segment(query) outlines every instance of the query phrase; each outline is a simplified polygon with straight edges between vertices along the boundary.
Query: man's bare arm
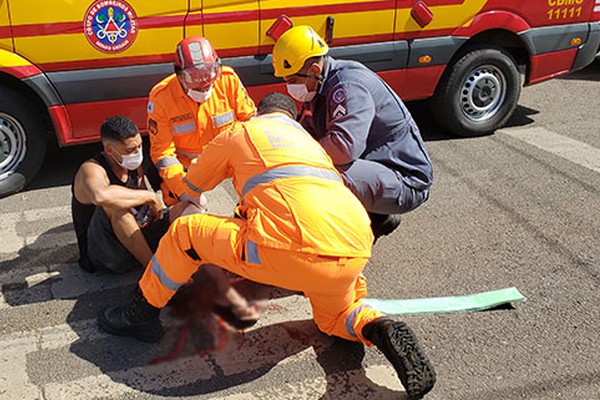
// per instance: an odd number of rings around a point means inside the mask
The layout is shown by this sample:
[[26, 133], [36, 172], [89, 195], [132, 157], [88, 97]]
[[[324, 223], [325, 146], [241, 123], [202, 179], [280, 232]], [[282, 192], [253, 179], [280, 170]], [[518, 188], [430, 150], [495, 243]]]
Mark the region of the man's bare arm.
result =
[[84, 204], [92, 204], [97, 206], [122, 209], [126, 209], [139, 206], [144, 204], [148, 204], [156, 211], [162, 210], [162, 204], [159, 197], [156, 193], [148, 190], [139, 190], [126, 188], [118, 185], [111, 185], [105, 170], [99, 165], [91, 161], [87, 161], [81, 166], [76, 175], [74, 183], [74, 193], [77, 200]]

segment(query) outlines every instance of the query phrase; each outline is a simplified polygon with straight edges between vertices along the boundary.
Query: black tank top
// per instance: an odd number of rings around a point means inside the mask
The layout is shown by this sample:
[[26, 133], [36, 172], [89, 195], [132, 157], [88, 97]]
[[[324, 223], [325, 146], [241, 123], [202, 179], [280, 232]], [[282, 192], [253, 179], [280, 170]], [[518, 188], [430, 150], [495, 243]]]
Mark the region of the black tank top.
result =
[[[87, 231], [96, 206], [92, 204], [83, 204], [78, 201], [74, 194], [74, 184], [71, 188], [72, 196], [72, 217], [78, 245], [80, 255], [79, 264], [84, 270], [93, 271], [96, 269], [89, 259], [87, 249], [88, 244], [87, 237]], [[106, 171], [109, 181], [111, 185], [117, 185], [133, 189], [145, 189], [139, 182], [138, 170], [128, 171], [128, 177], [126, 182], [122, 182], [113, 172], [103, 152], [98, 154], [91, 158]]]

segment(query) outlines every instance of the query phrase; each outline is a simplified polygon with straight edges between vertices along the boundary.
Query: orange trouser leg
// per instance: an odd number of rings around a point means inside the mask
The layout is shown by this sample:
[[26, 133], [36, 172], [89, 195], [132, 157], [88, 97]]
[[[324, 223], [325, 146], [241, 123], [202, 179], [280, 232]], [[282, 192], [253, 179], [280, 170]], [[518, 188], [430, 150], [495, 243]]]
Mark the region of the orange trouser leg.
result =
[[238, 239], [240, 230], [245, 224], [244, 220], [220, 217], [204, 214], [195, 214], [187, 216], [181, 217], [174, 221], [169, 230], [161, 240], [154, 256], [148, 265], [139, 283], [142, 292], [149, 303], [160, 308], [164, 307], [180, 286], [185, 284], [203, 263], [211, 263], [223, 267], [241, 262], [241, 244]]
[[251, 264], [244, 268], [251, 275], [269, 284], [293, 290], [303, 291], [310, 301], [313, 309], [313, 317], [320, 330], [327, 334], [336, 336], [353, 341], [359, 341], [367, 345], [372, 345], [362, 335], [362, 329], [366, 324], [384, 315], [380, 312], [375, 310], [364, 304], [359, 300], [367, 296], [366, 280], [361, 273], [367, 262], [367, 258], [338, 258], [306, 254], [282, 250], [272, 249], [259, 247], [260, 268], [255, 267]]
[[[361, 342], [369, 346], [373, 345], [362, 334], [363, 327], [370, 322], [384, 315], [384, 314], [361, 302], [362, 298], [366, 297], [367, 293], [366, 280], [362, 274], [356, 277], [354, 282], [343, 292], [338, 293], [320, 292], [306, 292], [305, 294], [310, 300], [313, 310], [314, 319], [320, 330], [330, 335], [334, 335], [348, 340]], [[352, 265], [345, 265], [351, 269], [356, 267]]]

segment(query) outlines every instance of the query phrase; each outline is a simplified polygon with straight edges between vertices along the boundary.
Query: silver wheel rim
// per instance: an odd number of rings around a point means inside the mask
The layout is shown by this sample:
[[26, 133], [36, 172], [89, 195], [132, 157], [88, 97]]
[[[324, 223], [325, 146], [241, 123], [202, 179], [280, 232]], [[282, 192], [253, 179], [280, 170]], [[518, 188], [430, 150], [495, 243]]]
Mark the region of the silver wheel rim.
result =
[[493, 117], [501, 107], [506, 96], [507, 87], [506, 80], [501, 70], [492, 65], [483, 65], [473, 70], [464, 81], [460, 93], [460, 102], [463, 115], [470, 120], [475, 122], [479, 122], [487, 120]]
[[0, 112], [0, 180], [4, 179], [15, 171], [18, 165], [24, 160], [26, 152], [26, 136], [25, 131], [20, 123], [10, 115]]

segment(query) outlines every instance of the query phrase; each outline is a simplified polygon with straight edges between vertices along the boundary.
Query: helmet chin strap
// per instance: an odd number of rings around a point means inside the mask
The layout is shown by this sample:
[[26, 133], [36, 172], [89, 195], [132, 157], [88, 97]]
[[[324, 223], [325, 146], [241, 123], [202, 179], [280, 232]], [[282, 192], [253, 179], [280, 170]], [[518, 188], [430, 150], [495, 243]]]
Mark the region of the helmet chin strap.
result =
[[316, 79], [316, 80], [321, 81], [323, 80], [323, 75], [318, 75], [299, 73], [299, 72], [293, 75], [295, 75], [301, 77]]

